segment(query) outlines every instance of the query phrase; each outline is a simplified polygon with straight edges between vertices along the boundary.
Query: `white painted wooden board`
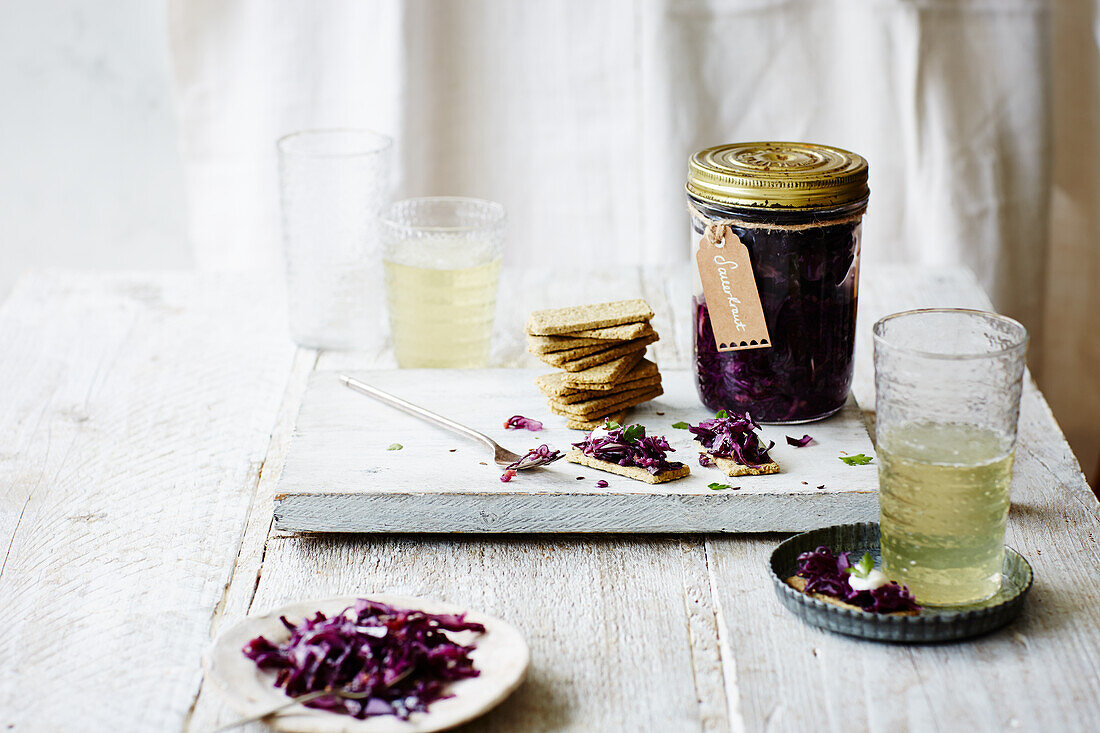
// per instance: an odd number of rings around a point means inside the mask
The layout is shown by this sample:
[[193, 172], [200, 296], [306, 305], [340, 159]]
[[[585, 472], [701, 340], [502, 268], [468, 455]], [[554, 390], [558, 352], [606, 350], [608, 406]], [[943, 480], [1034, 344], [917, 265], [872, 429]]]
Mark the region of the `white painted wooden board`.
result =
[[[770, 454], [783, 470], [779, 474], [731, 478], [716, 469], [699, 467], [697, 445], [688, 431], [670, 427], [678, 421], [697, 423], [712, 416], [698, 401], [690, 372], [672, 369], [664, 373], [665, 395], [633, 410], [627, 419], [644, 424], [650, 434], [665, 435], [676, 451], [671, 457], [692, 466], [689, 478], [662, 484], [649, 484], [563, 461], [521, 473], [507, 484], [500, 481], [501, 470], [482, 445], [422, 422], [345, 387], [334, 372], [316, 372], [307, 389], [275, 500], [276, 530], [303, 532], [751, 532], [806, 529], [836, 523], [871, 520], [877, 516], [877, 466], [849, 466], [838, 459], [841, 454], [874, 453], [855, 401], [831, 419], [804, 425], [762, 427], [762, 439], [776, 442]], [[518, 454], [544, 443], [565, 452], [584, 432], [565, 428], [565, 418], [551, 414], [532, 380], [543, 370], [383, 370], [355, 373], [356, 378], [477, 428]], [[503, 422], [514, 413], [536, 418], [546, 425], [540, 432], [503, 429]], [[800, 437], [807, 432], [816, 440], [800, 449], [787, 444], [784, 436]], [[740, 488], [716, 491], [707, 487], [713, 481]], [[600, 478], [609, 482], [607, 489], [595, 486]], [[387, 450], [394, 442], [403, 445], [402, 450]]]

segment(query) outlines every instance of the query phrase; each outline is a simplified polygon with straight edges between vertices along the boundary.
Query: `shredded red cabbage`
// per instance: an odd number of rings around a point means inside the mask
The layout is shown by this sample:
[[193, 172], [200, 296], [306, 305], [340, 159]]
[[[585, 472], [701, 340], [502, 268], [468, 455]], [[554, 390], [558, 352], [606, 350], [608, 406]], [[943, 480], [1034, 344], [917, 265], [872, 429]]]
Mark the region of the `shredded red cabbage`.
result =
[[788, 444], [795, 447], [804, 447], [814, 440], [809, 434], [804, 434], [803, 438], [794, 438], [790, 436], [785, 436]]
[[746, 413], [713, 418], [688, 428], [698, 442], [712, 455], [724, 458], [732, 458], [742, 465], [755, 466], [771, 462], [768, 452], [774, 445], [773, 441], [765, 447], [755, 432], [760, 426]]
[[908, 588], [893, 582], [871, 590], [857, 591], [852, 588], [848, 581], [851, 564], [846, 551], [836, 556], [829, 547], [821, 546], [810, 552], [803, 553], [797, 558], [798, 566], [797, 575], [808, 580], [804, 591], [808, 593], [820, 593], [831, 596], [860, 607], [865, 611], [879, 613], [920, 610]]
[[604, 428], [592, 431], [582, 441], [572, 444], [585, 454], [596, 459], [613, 463], [623, 466], [637, 466], [643, 468], [652, 475], [681, 467], [685, 464], [667, 461], [667, 452], [675, 452], [663, 436], [647, 436], [643, 425], [618, 426], [608, 422]]
[[338, 615], [328, 618], [320, 611], [296, 624], [281, 618], [291, 635], [289, 640], [277, 644], [261, 636], [249, 641], [241, 651], [262, 669], [276, 671], [275, 685], [292, 697], [329, 689], [343, 693], [368, 694], [362, 699], [353, 699], [335, 694], [304, 702], [306, 706], [350, 715], [355, 718], [389, 714], [407, 720], [412, 712], [424, 712], [432, 702], [446, 697], [447, 683], [480, 675], [469, 656], [475, 645], [464, 646], [451, 641], [444, 631], [486, 631], [482, 624], [466, 621], [464, 615], [433, 614], [397, 608], [361, 598]]
[[514, 415], [504, 422], [505, 429], [526, 429], [532, 431], [541, 431], [544, 425], [539, 421], [519, 415]]
[[544, 444], [536, 448], [531, 450], [517, 461], [507, 466], [507, 469], [512, 471], [535, 467], [549, 464], [561, 458], [562, 456], [559, 450], [551, 449], [548, 445]]
[[606, 488], [610, 485], [609, 484], [606, 480], [598, 480], [595, 484], [597, 488]]

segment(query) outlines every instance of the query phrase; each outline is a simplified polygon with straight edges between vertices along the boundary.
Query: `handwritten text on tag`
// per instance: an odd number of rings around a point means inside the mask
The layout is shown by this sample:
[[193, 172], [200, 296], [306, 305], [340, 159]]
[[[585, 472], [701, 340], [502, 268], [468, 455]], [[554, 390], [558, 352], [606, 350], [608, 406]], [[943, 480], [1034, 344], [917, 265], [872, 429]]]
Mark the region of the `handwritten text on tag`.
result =
[[771, 342], [746, 247], [727, 225], [720, 241], [712, 243], [706, 235], [700, 241], [697, 254], [697, 265], [718, 351], [729, 351], [771, 347]]

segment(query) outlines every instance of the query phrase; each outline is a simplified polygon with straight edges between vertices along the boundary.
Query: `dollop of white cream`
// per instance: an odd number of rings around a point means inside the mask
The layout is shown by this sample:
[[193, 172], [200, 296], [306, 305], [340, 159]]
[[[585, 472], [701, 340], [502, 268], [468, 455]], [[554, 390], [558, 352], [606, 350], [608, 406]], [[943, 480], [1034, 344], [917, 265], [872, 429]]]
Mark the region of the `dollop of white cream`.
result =
[[849, 575], [848, 580], [849, 584], [853, 590], [860, 591], [869, 591], [884, 586], [890, 582], [889, 578], [880, 570], [876, 568], [871, 570], [866, 577], [860, 577], [854, 574]]
[[609, 431], [608, 431], [603, 428], [594, 428], [589, 435], [589, 439], [594, 439], [607, 437], [609, 435]]

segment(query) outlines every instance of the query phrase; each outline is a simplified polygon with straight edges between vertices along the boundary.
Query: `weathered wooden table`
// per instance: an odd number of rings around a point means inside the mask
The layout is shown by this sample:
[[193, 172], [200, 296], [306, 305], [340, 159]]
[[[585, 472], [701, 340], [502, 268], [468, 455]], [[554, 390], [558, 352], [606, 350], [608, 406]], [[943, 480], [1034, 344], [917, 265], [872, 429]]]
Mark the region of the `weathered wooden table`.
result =
[[[270, 533], [273, 490], [306, 380], [314, 369], [390, 367], [390, 353], [342, 354], [295, 349], [286, 337], [280, 292], [266, 278], [176, 273], [148, 275], [32, 274], [23, 279], [0, 313], [0, 731], [207, 731], [235, 716], [203, 682], [199, 658], [214, 633], [246, 614], [303, 598], [382, 591], [433, 596], [496, 613], [525, 632], [534, 653], [528, 681], [513, 697], [468, 729], [481, 731], [882, 730], [1100, 731], [1100, 510], [1041, 395], [1030, 382], [1025, 392], [1007, 541], [1032, 562], [1037, 580], [1022, 617], [1009, 628], [969, 643], [914, 647], [867, 643], [807, 628], [777, 604], [764, 565], [779, 536], [277, 536]], [[590, 275], [556, 272], [509, 273], [504, 283], [495, 365], [529, 365], [519, 334], [530, 308], [642, 295], [655, 307], [661, 365], [687, 366], [690, 346], [687, 281], [680, 271]], [[873, 405], [869, 328], [881, 314], [923, 305], [989, 307], [973, 279], [961, 271], [864, 271], [855, 395], [864, 407]]]

